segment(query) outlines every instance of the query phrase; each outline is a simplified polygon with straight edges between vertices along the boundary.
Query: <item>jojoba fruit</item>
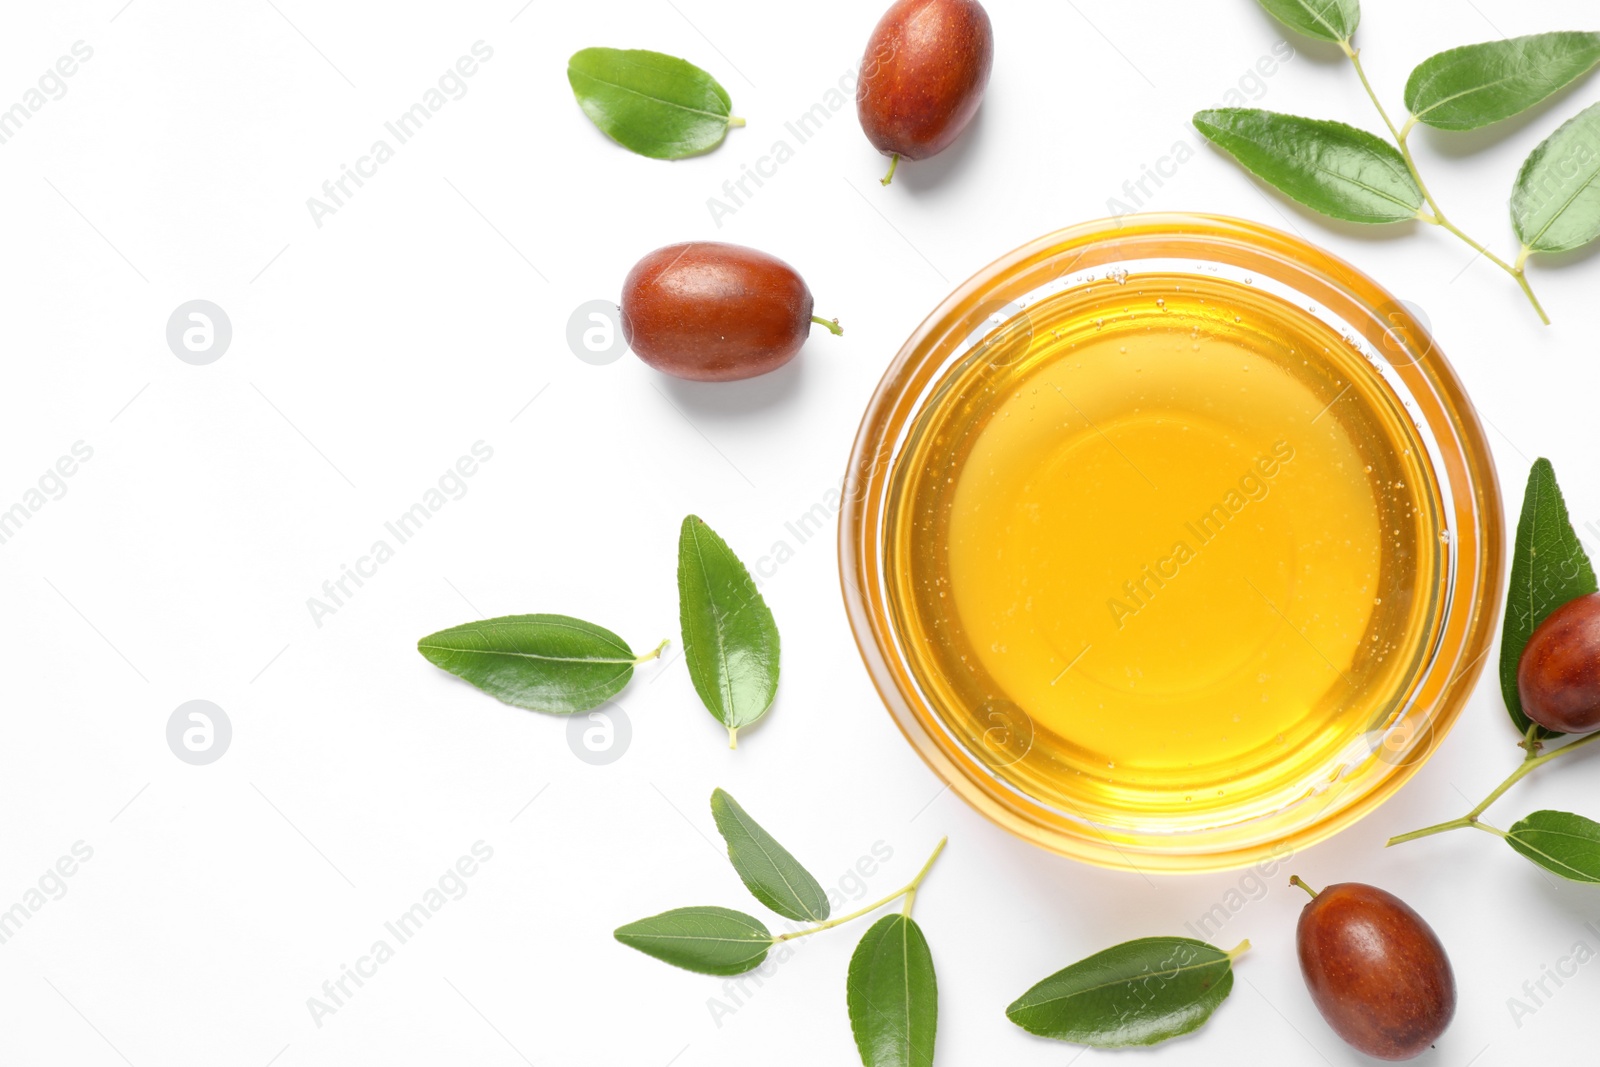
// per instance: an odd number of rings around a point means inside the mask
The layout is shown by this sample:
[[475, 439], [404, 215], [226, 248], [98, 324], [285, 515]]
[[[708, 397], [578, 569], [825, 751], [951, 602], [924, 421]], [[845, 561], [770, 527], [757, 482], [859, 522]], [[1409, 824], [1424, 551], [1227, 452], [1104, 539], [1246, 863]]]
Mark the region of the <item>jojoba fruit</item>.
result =
[[993, 34], [990, 18], [978, 0], [896, 0], [876, 26], [863, 57], [856, 98], [859, 120], [870, 143], [893, 160], [883, 184], [888, 185], [901, 158], [921, 160], [943, 151], [958, 137], [979, 108], [992, 70]]
[[838, 324], [813, 316], [813, 296], [799, 274], [784, 261], [750, 248], [716, 242], [692, 242], [660, 248], [641, 259], [624, 281], [620, 320], [625, 340], [640, 359], [663, 373], [694, 381], [725, 381], [749, 378], [775, 370], [789, 361], [803, 345], [814, 322], [840, 335]]
[[[1302, 974], [1315, 1005], [1336, 1034], [1358, 1051], [1382, 1060], [1408, 1060], [1426, 1050], [1448, 1027], [1456, 1007], [1455, 982], [1446, 952], [1431, 927], [1407, 904], [1382, 889], [1359, 883], [1344, 883], [1328, 886], [1303, 908], [1297, 926], [1297, 947]], [[1290, 880], [1311, 892], [1297, 877]]]
[[1523, 711], [1530, 719], [1544, 727], [1562, 733], [1585, 733], [1600, 727], [1600, 594], [1592, 594], [1575, 599], [1554, 610], [1535, 630], [1518, 660], [1517, 685]]

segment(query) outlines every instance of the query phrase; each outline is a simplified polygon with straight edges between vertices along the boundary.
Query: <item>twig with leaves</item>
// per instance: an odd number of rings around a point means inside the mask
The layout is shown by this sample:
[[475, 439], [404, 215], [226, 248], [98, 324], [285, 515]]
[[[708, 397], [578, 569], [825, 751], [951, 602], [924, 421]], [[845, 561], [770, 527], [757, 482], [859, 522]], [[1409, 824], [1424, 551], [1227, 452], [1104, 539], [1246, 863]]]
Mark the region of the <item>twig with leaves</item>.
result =
[[1359, 0], [1259, 0], [1262, 7], [1291, 30], [1338, 46], [1350, 62], [1393, 142], [1347, 124], [1247, 108], [1223, 108], [1198, 112], [1192, 120], [1199, 131], [1256, 176], [1311, 209], [1348, 222], [1388, 224], [1417, 220], [1447, 230], [1515, 280], [1545, 325], [1550, 321], [1529, 283], [1525, 268], [1532, 254], [1570, 251], [1600, 238], [1600, 103], [1583, 110], [1535, 148], [1519, 170], [1510, 197], [1511, 219], [1521, 248], [1509, 262], [1458, 227], [1446, 214], [1419, 172], [1409, 139], [1418, 124], [1449, 132], [1480, 129], [1523, 112], [1589, 73], [1600, 61], [1600, 32], [1553, 32], [1459, 47], [1431, 56], [1411, 72], [1405, 90], [1406, 119], [1397, 126], [1373, 89], [1353, 40], [1360, 18]]
[[901, 900], [900, 912], [882, 917], [866, 931], [852, 957], [847, 977], [847, 1006], [852, 1029], [864, 1067], [932, 1067], [937, 1021], [937, 981], [928, 944], [911, 913], [918, 891], [947, 842], [942, 838], [920, 871], [908, 884], [852, 913], [831, 919], [829, 898], [815, 878], [726, 792], [718, 788], [711, 796], [712, 817], [726, 843], [730, 861], [748, 890], [766, 907], [784, 918], [812, 925], [774, 936], [760, 919], [732, 909], [700, 906], [676, 909], [619, 927], [614, 935], [619, 942], [672, 965], [698, 973], [719, 976], [739, 975], [760, 967], [774, 949], [787, 953], [786, 943], [838, 927]]
[[1544, 753], [1545, 742], [1566, 736], [1532, 721], [1523, 708], [1517, 672], [1525, 648], [1541, 623], [1562, 606], [1597, 592], [1596, 574], [1575, 532], [1550, 461], [1540, 458], [1530, 472], [1516, 538], [1502, 643], [1500, 672], [1502, 691], [1510, 719], [1522, 736], [1523, 762], [1497, 787], [1465, 816], [1390, 838], [1391, 846], [1459, 829], [1475, 828], [1501, 838], [1515, 851], [1549, 871], [1575, 882], [1600, 883], [1600, 823], [1576, 814], [1547, 810], [1534, 812], [1504, 831], [1481, 820], [1486, 810], [1527, 775], [1600, 739], [1600, 733], [1591, 733]]

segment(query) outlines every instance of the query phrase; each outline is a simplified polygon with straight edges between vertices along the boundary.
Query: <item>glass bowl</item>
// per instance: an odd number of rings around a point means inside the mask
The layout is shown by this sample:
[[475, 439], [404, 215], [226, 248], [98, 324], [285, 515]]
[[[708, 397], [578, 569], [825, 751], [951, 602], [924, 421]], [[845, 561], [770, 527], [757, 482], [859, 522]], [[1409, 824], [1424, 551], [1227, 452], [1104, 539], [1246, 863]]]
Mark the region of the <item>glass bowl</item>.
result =
[[[1002, 257], [960, 286], [921, 324], [894, 359], [867, 408], [852, 453], [839, 526], [842, 591], [857, 644], [881, 698], [911, 744], [949, 788], [993, 821], [1032, 843], [1093, 864], [1149, 872], [1195, 872], [1244, 866], [1306, 847], [1356, 822], [1399, 788], [1441, 742], [1473, 688], [1490, 647], [1504, 568], [1503, 519], [1496, 477], [1477, 415], [1420, 316], [1350, 265], [1299, 239], [1243, 220], [1204, 215], [1148, 214], [1085, 224], [1051, 234]], [[1288, 478], [1267, 455], [1238, 484], [1253, 488], [1278, 477], [1280, 499], [1269, 507], [1229, 491], [1227, 499], [1255, 509], [1229, 549], [1213, 549], [1207, 579], [1176, 578], [1188, 559], [1157, 559], [1105, 600], [1111, 619], [1092, 622], [1094, 551], [1115, 555], [1161, 513], [1133, 479], [1187, 486], [1190, 462], [1235, 431], [1232, 423], [1141, 452], [1191, 425], [1160, 406], [1181, 395], [1203, 425], [1212, 406], [1248, 403], [1263, 425], [1290, 426], [1306, 457]], [[1039, 513], [1039, 500], [1002, 495], [1035, 492], [1043, 480], [1057, 513], [1082, 503], [1083, 516], [1020, 553], [1009, 539]], [[1355, 515], [1349, 530], [1371, 531], [1369, 572], [1318, 571], [1364, 557], [1342, 549], [1322, 516]], [[1167, 611], [1169, 628], [1096, 644], [1065, 632], [1080, 624], [1118, 632], [1139, 609]], [[1218, 601], [1218, 576], [1241, 579], [1255, 591]], [[1227, 723], [1228, 694], [1260, 691], [1252, 702]], [[1072, 407], [1044, 417], [1043, 382]], [[1284, 678], [1325, 684], [1329, 696], [1311, 699]], [[1028, 617], [1014, 644], [990, 630]], [[1074, 402], [1059, 383], [1101, 382]], [[1091, 411], [1131, 404], [1102, 427]], [[1006, 451], [993, 443], [1007, 433], [1022, 443]], [[1108, 347], [1115, 331], [1139, 349]]]

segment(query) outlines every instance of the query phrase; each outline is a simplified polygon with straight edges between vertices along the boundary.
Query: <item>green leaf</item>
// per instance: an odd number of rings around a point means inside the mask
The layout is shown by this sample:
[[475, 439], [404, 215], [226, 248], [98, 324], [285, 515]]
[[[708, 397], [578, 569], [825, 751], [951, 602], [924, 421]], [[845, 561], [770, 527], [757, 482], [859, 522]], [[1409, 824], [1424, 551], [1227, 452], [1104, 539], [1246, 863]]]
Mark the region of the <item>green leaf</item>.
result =
[[773, 616], [741, 561], [705, 522], [692, 514], [684, 519], [680, 533], [678, 578], [684, 655], [695, 689], [710, 712], [729, 729], [731, 747], [736, 747], [737, 730], [760, 719], [772, 705], [779, 679], [780, 640]]
[[1131, 941], [1092, 955], [1037, 983], [1006, 1010], [1011, 1021], [1031, 1033], [1045, 1037], [1103, 1048], [1150, 1045], [1193, 1031], [1205, 1023], [1230, 992], [1233, 982], [1232, 959], [1247, 943], [1230, 955], [1200, 941], [1186, 938], [1158, 937]]
[[657, 159], [678, 159], [703, 153], [720, 144], [730, 126], [742, 126], [744, 120], [732, 117], [730, 95], [709, 73], [681, 59], [652, 51], [587, 48], [576, 53], [569, 59], [568, 78], [580, 106], [602, 132], [634, 153]]
[[619, 942], [672, 965], [699, 973], [721, 976], [741, 974], [760, 966], [775, 939], [758, 919], [734, 910], [718, 907], [688, 907], [673, 910], [620, 927], [613, 934]]
[[1360, 19], [1359, 0], [1259, 0], [1263, 8], [1276, 19], [1292, 29], [1307, 36], [1331, 42], [1346, 42], [1354, 34]]
[[1507, 843], [1516, 851], [1540, 866], [1564, 878], [1577, 882], [1600, 883], [1600, 823], [1569, 813], [1546, 810], [1533, 813], [1513, 826], [1506, 837]]
[[1600, 32], [1552, 32], [1455, 48], [1434, 55], [1414, 69], [1405, 88], [1405, 103], [1414, 118], [1427, 125], [1446, 130], [1461, 131], [1483, 127], [1524, 111], [1586, 74], [1600, 61]]
[[908, 916], [896, 914], [879, 919], [864, 935], [851, 958], [847, 981], [847, 1002], [852, 1029], [864, 1067], [929, 1067], [933, 1064], [937, 1021], [937, 982], [932, 959], [926, 939], [917, 924]]
[[[1533, 722], [1523, 713], [1517, 683], [1517, 670], [1523, 650], [1535, 629], [1551, 612], [1571, 600], [1600, 590], [1593, 568], [1570, 523], [1567, 509], [1550, 461], [1540, 457], [1530, 470], [1513, 549], [1510, 583], [1501, 643], [1500, 678], [1503, 697], [1511, 718], [1519, 733], [1526, 734]], [[1540, 728], [1540, 736], [1557, 736], [1552, 732]]]
[[571, 714], [596, 708], [627, 685], [640, 659], [617, 634], [588, 622], [561, 615], [539, 614], [502, 617], [460, 625], [423, 637], [417, 649], [429, 661], [510, 705], [553, 714]]
[[1511, 212], [1516, 234], [1527, 249], [1537, 252], [1560, 252], [1578, 248], [1600, 236], [1600, 104], [1592, 105], [1567, 122], [1532, 152], [1518, 174], [1511, 198]]
[[1415, 219], [1425, 199], [1396, 148], [1366, 131], [1338, 122], [1310, 119], [1255, 109], [1227, 108], [1198, 112], [1192, 121], [1204, 136], [1229, 153], [1248, 171], [1311, 209], [1346, 221], [1375, 224]]
[[745, 885], [760, 902], [778, 914], [797, 921], [821, 922], [829, 916], [830, 908], [826, 893], [814, 877], [745, 811], [732, 796], [719, 788], [712, 793], [711, 808], [719, 832], [727, 843], [729, 859]]

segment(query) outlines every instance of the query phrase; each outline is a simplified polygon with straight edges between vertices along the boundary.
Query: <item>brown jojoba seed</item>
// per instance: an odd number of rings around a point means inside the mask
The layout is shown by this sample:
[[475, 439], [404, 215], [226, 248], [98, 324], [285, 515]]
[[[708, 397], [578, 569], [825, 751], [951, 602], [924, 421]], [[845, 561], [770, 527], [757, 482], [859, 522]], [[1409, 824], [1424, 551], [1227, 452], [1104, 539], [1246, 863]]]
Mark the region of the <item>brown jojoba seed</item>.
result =
[[662, 373], [698, 381], [726, 381], [755, 377], [783, 366], [800, 350], [815, 322], [840, 335], [838, 323], [813, 316], [813, 296], [799, 274], [785, 262], [760, 251], [736, 245], [711, 242], [693, 242], [660, 248], [641, 259], [624, 282], [620, 318], [625, 339], [638, 357]]
[[1600, 727], [1600, 594], [1592, 594], [1574, 599], [1556, 609], [1533, 632], [1519, 659], [1517, 685], [1523, 712], [1537, 724], [1561, 733], [1586, 733]]
[[993, 29], [987, 13], [978, 0], [897, 0], [877, 24], [863, 57], [857, 96], [858, 117], [869, 141], [893, 161], [883, 184], [888, 185], [901, 158], [920, 161], [946, 149], [970, 122], [982, 102], [993, 64]]
[[[1359, 883], [1343, 883], [1327, 887], [1302, 909], [1297, 928], [1297, 949], [1303, 977], [1315, 1005], [1336, 1034], [1359, 1052], [1387, 1061], [1411, 1059], [1427, 1049], [1449, 1026], [1457, 1004], [1453, 971], [1441, 942], [1426, 921], [1405, 903], [1382, 889]], [[1297, 877], [1290, 880], [1311, 892]]]

